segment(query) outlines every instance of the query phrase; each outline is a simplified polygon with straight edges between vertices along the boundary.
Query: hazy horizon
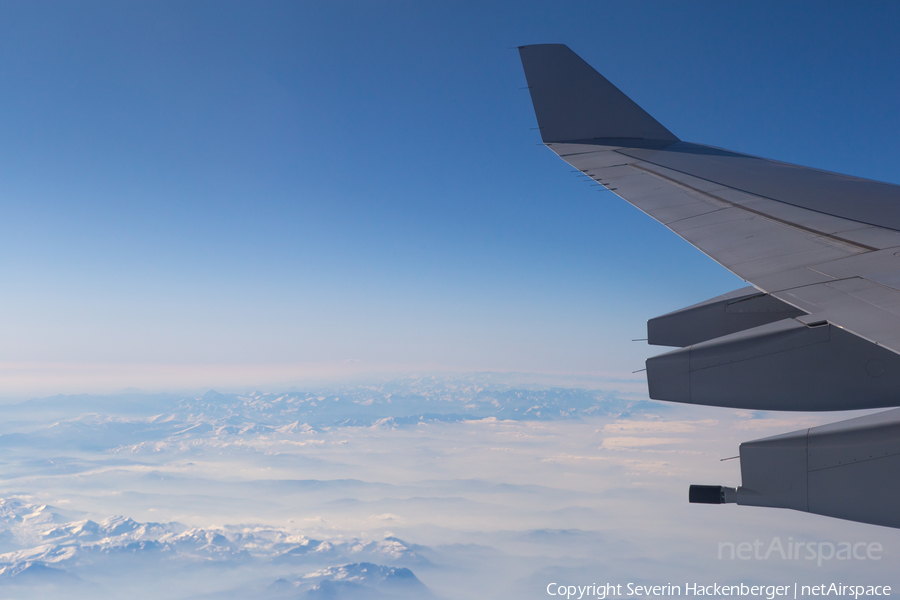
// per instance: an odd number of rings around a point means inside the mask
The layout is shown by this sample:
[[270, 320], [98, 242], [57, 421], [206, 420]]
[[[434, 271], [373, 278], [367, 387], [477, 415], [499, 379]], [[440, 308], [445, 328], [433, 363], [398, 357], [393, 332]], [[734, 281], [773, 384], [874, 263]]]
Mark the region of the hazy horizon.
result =
[[[883, 585], [892, 583], [900, 532], [791, 511], [687, 504], [688, 483], [740, 484], [739, 461], [720, 461], [733, 455], [741, 441], [837, 420], [833, 414], [753, 412], [653, 402], [635, 390], [511, 385], [472, 375], [444, 378], [433, 376], [276, 394], [263, 393], [186, 395], [60, 396], [3, 406], [0, 430], [0, 584], [8, 597], [30, 597], [38, 588], [45, 597], [150, 597], [194, 598], [205, 597], [314, 597], [327, 591], [336, 597], [457, 598], [547, 597], [545, 587], [553, 581], [583, 585], [602, 580], [656, 584], [686, 581], [763, 583], [862, 578]], [[720, 544], [762, 541], [767, 549], [776, 537], [782, 543], [880, 543], [879, 561], [797, 560], [719, 558]]]

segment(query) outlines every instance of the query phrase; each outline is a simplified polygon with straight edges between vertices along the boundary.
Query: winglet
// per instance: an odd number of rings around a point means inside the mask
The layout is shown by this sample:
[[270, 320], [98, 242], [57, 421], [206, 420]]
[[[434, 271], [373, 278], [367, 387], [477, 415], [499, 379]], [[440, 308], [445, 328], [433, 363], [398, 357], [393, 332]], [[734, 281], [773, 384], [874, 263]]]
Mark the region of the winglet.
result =
[[671, 142], [680, 140], [595, 70], [564, 44], [542, 44], [518, 47], [543, 141], [547, 143], [608, 138], [638, 139]]

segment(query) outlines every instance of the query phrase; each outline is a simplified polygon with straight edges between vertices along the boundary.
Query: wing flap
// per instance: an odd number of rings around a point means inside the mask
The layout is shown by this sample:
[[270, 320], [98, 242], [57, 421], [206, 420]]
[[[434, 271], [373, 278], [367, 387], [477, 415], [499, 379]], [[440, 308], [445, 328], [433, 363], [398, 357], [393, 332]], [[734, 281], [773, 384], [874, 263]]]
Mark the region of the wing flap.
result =
[[776, 297], [811, 314], [810, 319], [825, 320], [870, 341], [900, 354], [900, 291], [882, 285], [860, 277], [846, 279], [796, 288], [774, 293]]
[[879, 249], [883, 249], [895, 247], [900, 247], [900, 232], [873, 226], [864, 228], [841, 232], [840, 236], [844, 239], [856, 243], [865, 245]]

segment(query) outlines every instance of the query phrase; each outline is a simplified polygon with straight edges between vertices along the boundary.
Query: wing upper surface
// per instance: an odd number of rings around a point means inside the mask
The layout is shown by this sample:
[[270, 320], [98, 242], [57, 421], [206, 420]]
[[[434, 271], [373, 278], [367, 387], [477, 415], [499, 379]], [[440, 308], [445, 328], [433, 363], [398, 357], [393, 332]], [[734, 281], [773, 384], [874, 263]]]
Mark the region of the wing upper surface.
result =
[[755, 157], [701, 145], [681, 142], [673, 144], [661, 150], [634, 148], [622, 148], [622, 153], [649, 163], [713, 182], [760, 197], [774, 200], [826, 214], [876, 226], [900, 230], [900, 186]]
[[[619, 122], [614, 111], [625, 104], [619, 97], [590, 128], [601, 137], [568, 141], [543, 137], [547, 146], [569, 164], [649, 215], [743, 279], [809, 314], [808, 321], [824, 320], [900, 354], [900, 186], [787, 164], [678, 140], [662, 126], [656, 130], [648, 121], [634, 125], [640, 114], [632, 110]], [[585, 78], [584, 66], [554, 74], [552, 60], [567, 60], [568, 54], [553, 45], [520, 48], [539, 123], [543, 127], [554, 111], [547, 101], [546, 85], [575, 85], [564, 80], [573, 72]], [[566, 131], [574, 130], [569, 118]], [[602, 102], [595, 110], [605, 111]], [[536, 97], [543, 98], [540, 108]]]

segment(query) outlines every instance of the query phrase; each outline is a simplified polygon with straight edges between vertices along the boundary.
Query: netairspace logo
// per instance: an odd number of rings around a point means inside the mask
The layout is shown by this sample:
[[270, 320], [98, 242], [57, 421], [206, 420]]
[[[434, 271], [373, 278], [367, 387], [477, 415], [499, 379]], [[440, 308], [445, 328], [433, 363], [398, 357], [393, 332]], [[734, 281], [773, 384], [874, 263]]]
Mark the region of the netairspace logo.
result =
[[718, 542], [718, 560], [768, 560], [772, 558], [784, 560], [801, 560], [817, 561], [817, 565], [821, 567], [826, 560], [880, 560], [883, 547], [879, 542], [796, 542], [789, 536], [787, 543], [783, 543], [780, 537], [776, 537], [767, 545], [758, 539], [753, 542]]

